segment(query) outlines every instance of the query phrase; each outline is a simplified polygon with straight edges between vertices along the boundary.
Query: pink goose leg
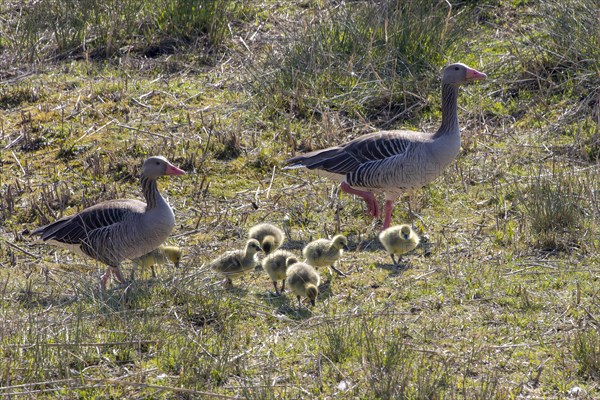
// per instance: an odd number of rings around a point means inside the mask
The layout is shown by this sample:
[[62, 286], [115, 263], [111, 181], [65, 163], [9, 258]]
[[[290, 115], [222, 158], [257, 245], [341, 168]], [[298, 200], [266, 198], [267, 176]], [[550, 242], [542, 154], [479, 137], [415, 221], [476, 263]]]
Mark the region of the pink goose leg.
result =
[[384, 218], [383, 230], [387, 229], [391, 224], [391, 219], [393, 208], [393, 200], [386, 200], [384, 204], [385, 220]]
[[340, 186], [343, 191], [347, 193], [357, 195], [361, 197], [366, 202], [369, 212], [373, 217], [378, 218], [380, 214], [379, 208], [377, 200], [373, 194], [369, 192], [359, 190], [353, 188], [345, 182], [342, 182]]

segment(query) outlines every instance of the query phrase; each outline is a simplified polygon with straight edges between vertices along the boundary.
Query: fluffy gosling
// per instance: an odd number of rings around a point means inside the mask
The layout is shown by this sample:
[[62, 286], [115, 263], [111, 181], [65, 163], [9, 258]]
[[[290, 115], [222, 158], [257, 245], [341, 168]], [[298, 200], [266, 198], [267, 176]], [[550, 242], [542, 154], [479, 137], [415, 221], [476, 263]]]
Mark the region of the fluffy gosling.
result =
[[336, 268], [334, 264], [341, 256], [344, 250], [348, 250], [346, 237], [342, 235], [337, 235], [332, 239], [318, 239], [306, 245], [303, 250], [303, 255], [305, 259], [305, 262], [315, 267], [326, 267], [333, 269], [339, 276], [346, 276], [346, 274]]
[[138, 258], [133, 260], [134, 266], [131, 272], [131, 281], [134, 277], [135, 271], [139, 266], [143, 269], [151, 268], [152, 277], [155, 278], [156, 276], [155, 266], [163, 265], [170, 261], [178, 268], [180, 264], [182, 253], [181, 249], [176, 246], [168, 246], [162, 245], [154, 250]]
[[[411, 226], [405, 224], [390, 227], [382, 231], [379, 235], [379, 240], [390, 255], [395, 266], [398, 266], [401, 260], [402, 255], [411, 251], [416, 248], [420, 241], [419, 237], [411, 227]], [[397, 262], [394, 255], [398, 255], [398, 260]]]
[[[262, 263], [263, 269], [268, 273], [273, 283], [275, 289], [276, 295], [279, 295], [285, 291], [285, 282], [287, 270], [289, 266], [299, 261], [297, 257], [291, 252], [284, 250], [278, 250], [264, 257]], [[281, 289], [279, 292], [277, 283], [278, 280], [282, 280]]]
[[232, 278], [241, 276], [255, 268], [257, 264], [256, 256], [259, 251], [263, 251], [258, 241], [254, 239], [247, 240], [247, 242], [244, 250], [235, 250], [226, 252], [208, 264], [208, 267], [219, 274], [225, 277], [223, 284], [225, 289], [232, 286]]
[[253, 227], [249, 230], [248, 237], [250, 239], [254, 239], [258, 240], [263, 250], [267, 255], [271, 253], [281, 246], [285, 239], [284, 232], [279, 228], [269, 223], [262, 223]]
[[297, 297], [299, 305], [301, 307], [301, 297], [307, 297], [312, 305], [314, 306], [319, 292], [318, 287], [320, 283], [320, 277], [318, 273], [311, 265], [301, 262], [297, 262], [291, 265], [290, 265], [287, 271], [287, 283], [289, 288]]

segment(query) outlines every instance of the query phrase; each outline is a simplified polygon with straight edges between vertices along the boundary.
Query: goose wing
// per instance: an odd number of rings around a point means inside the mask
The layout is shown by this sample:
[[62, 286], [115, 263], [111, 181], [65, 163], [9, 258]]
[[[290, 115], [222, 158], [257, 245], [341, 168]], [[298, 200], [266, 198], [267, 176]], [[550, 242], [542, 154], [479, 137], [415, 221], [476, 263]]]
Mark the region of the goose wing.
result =
[[32, 232], [32, 235], [39, 235], [44, 242], [50, 240], [67, 245], [79, 245], [90, 242], [90, 238], [101, 232], [108, 232], [118, 224], [130, 218], [136, 214], [143, 214], [146, 206], [143, 202], [136, 200], [113, 200], [97, 204], [88, 208], [77, 214], [63, 218], [48, 225], [39, 228]]
[[355, 171], [362, 165], [370, 162], [384, 160], [391, 157], [400, 158], [409, 151], [412, 144], [431, 140], [421, 132], [405, 131], [380, 131], [364, 135], [342, 145], [311, 152], [291, 158], [285, 161], [289, 168], [296, 168], [305, 167], [309, 169], [317, 169], [336, 174], [344, 175]]

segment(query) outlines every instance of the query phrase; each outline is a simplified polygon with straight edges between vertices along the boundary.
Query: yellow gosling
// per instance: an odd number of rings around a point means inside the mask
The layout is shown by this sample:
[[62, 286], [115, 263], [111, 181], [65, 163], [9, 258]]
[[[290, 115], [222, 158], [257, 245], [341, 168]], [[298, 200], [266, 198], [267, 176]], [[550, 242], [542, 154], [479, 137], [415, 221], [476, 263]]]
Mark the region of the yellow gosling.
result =
[[228, 288], [232, 286], [232, 279], [243, 275], [249, 272], [255, 268], [257, 264], [256, 256], [259, 251], [263, 251], [258, 241], [254, 239], [247, 240], [247, 242], [244, 250], [237, 250], [229, 251], [223, 254], [216, 259], [207, 266], [217, 273], [225, 277], [224, 283], [224, 287]]
[[344, 250], [348, 250], [346, 237], [342, 235], [337, 235], [332, 239], [318, 239], [306, 245], [303, 250], [303, 255], [305, 259], [305, 262], [317, 268], [322, 267], [331, 267], [339, 276], [345, 276], [346, 274], [336, 268], [334, 264], [341, 256]]
[[[404, 224], [390, 227], [382, 231], [379, 235], [379, 239], [382, 244], [388, 253], [390, 255], [395, 266], [398, 266], [401, 260], [401, 256], [415, 249], [420, 242], [420, 238], [412, 228], [408, 225]], [[398, 255], [398, 260], [397, 262], [394, 255]]]
[[179, 267], [182, 255], [182, 250], [176, 246], [168, 246], [162, 245], [154, 250], [138, 258], [133, 260], [134, 266], [131, 273], [131, 278], [133, 281], [135, 270], [139, 267], [144, 270], [148, 268], [151, 268], [152, 277], [155, 278], [156, 276], [155, 266], [160, 266], [165, 264], [169, 261], [171, 261], [177, 269]]
[[277, 249], [281, 246], [285, 239], [284, 232], [279, 228], [269, 223], [261, 223], [251, 228], [248, 235], [249, 239], [255, 239], [259, 241], [260, 245], [263, 250], [267, 255], [271, 253]]
[[319, 293], [318, 288], [320, 281], [320, 277], [318, 273], [311, 265], [301, 262], [296, 262], [288, 267], [287, 274], [287, 284], [290, 289], [297, 297], [299, 305], [301, 307], [301, 298], [305, 297], [309, 299], [310, 303], [314, 306]]
[[[287, 274], [287, 270], [289, 266], [299, 261], [297, 257], [291, 252], [284, 250], [278, 250], [264, 257], [262, 264], [264, 270], [265, 270], [272, 280], [276, 294], [279, 295], [285, 291], [285, 281]], [[277, 281], [282, 280], [281, 291], [278, 290]]]

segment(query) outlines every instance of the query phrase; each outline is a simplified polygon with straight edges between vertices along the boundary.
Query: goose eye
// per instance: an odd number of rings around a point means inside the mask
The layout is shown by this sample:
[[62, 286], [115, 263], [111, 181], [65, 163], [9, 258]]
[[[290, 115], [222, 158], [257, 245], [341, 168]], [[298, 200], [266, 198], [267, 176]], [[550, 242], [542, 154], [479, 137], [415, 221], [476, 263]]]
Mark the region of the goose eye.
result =
[[455, 70], [459, 70], [459, 66], [458, 68], [456, 65]]

